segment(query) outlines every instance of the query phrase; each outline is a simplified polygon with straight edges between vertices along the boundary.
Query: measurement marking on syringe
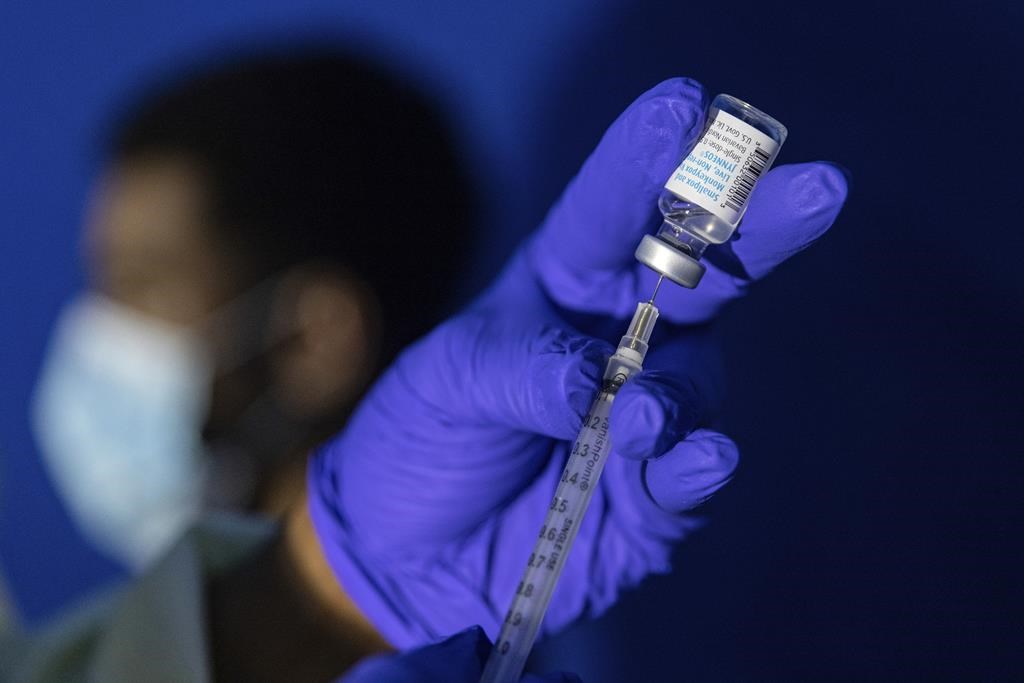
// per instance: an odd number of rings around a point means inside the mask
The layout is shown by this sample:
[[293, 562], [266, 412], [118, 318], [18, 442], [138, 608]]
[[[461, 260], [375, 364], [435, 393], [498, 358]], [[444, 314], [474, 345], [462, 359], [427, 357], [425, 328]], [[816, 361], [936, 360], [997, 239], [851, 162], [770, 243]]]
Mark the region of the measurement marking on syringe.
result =
[[603, 453], [604, 447], [607, 441], [608, 427], [608, 419], [599, 420], [598, 416], [594, 416], [590, 429], [600, 429], [593, 445], [593, 450], [590, 449], [590, 444], [577, 442], [573, 452], [582, 457], [590, 456], [585, 463], [581, 481], [579, 483], [579, 489], [584, 492], [589, 488], [595, 466]]
[[639, 304], [628, 338], [623, 337], [618, 353], [609, 360], [602, 387], [582, 422], [578, 437], [566, 456], [566, 462], [535, 544], [508, 611], [505, 615], [492, 657], [488, 661], [482, 681], [492, 683], [517, 680], [539, 628], [591, 498], [595, 492], [610, 450], [609, 419], [612, 404], [616, 393], [630, 375], [640, 371], [647, 340], [657, 314], [652, 304]]

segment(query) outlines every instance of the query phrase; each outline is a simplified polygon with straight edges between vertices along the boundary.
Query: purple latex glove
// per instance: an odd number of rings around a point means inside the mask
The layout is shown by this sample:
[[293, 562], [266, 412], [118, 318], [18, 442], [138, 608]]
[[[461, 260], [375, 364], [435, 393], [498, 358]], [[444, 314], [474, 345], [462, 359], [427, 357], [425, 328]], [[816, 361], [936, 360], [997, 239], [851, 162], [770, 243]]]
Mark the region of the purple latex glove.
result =
[[[310, 513], [327, 557], [345, 589], [389, 641], [400, 647], [419, 645], [478, 622], [493, 638], [541, 524], [571, 442], [594, 395], [611, 346], [543, 322], [531, 323], [472, 310], [445, 323], [402, 355], [376, 385], [341, 435], [323, 448], [309, 466]], [[697, 504], [728, 478], [738, 458], [731, 441], [711, 431], [693, 430], [711, 410], [706, 398], [714, 395], [717, 348], [706, 331], [693, 331], [651, 352], [649, 367], [671, 357], [677, 368], [644, 372], [620, 392], [612, 418], [612, 437], [620, 441], [606, 468], [564, 570], [563, 584], [554, 597], [544, 628], [558, 628], [586, 612], [597, 613], [614, 601], [620, 587], [634, 585], [651, 571], [667, 571], [670, 545], [695, 526], [696, 520], [674, 514]], [[662, 456], [645, 464], [645, 456]]]
[[[388, 640], [400, 647], [418, 645], [477, 623], [495, 637], [544, 516], [568, 450], [594, 394], [610, 346], [586, 334], [617, 340], [637, 301], [649, 297], [655, 277], [632, 259], [639, 238], [655, 226], [656, 198], [664, 182], [702, 129], [706, 97], [697, 83], [678, 78], [661, 84], [639, 98], [612, 126], [542, 226], [480, 300], [406, 351], [372, 389], [343, 433], [317, 453], [308, 474], [311, 515], [326, 556], [344, 588]], [[829, 228], [846, 198], [845, 176], [832, 164], [814, 163], [775, 168], [758, 184], [734, 245], [707, 254], [708, 271], [696, 292], [669, 286], [659, 298], [662, 321], [644, 372], [622, 387], [611, 412], [612, 452], [542, 627], [547, 632], [606, 609], [621, 591], [651, 573], [668, 571], [671, 547], [699, 523], [686, 512], [727, 482], [737, 463], [737, 450], [728, 438], [706, 428], [720, 401], [717, 349], [706, 327], [698, 326], [757, 279]]]
[[[536, 280], [547, 296], [560, 306], [575, 311], [604, 314], [627, 320], [633, 313], [637, 302], [649, 298], [658, 275], [635, 260], [633, 253], [644, 234], [652, 233], [661, 220], [655, 205], [665, 183], [703, 129], [708, 98], [699, 83], [689, 79], [673, 79], [660, 84], [640, 97], [615, 121], [522, 253], [517, 257], [499, 288], [503, 297], [517, 299], [524, 279]], [[704, 260], [707, 270], [698, 288], [691, 290], [669, 284], [657, 296], [661, 319], [679, 323], [706, 323], [725, 304], [743, 294], [752, 281], [762, 278], [783, 261], [810, 245], [830, 227], [846, 199], [847, 182], [843, 173], [834, 164], [815, 162], [780, 166], [771, 170], [756, 186], [742, 223], [727, 244], [707, 249]]]
[[[340, 683], [478, 683], [492, 646], [481, 628], [476, 625], [439, 643], [425, 646], [412, 651], [395, 655], [373, 657], [361, 663], [341, 679]], [[543, 676], [524, 675], [520, 683], [582, 683], [577, 675], [566, 673], [557, 673]]]

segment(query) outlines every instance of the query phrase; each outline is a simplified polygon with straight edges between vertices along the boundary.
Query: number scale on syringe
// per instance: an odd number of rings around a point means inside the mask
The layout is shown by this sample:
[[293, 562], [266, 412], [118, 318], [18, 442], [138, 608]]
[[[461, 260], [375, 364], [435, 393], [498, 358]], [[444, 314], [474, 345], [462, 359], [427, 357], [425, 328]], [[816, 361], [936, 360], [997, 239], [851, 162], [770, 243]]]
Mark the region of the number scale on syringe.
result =
[[[495, 646], [497, 656], [492, 664], [507, 662], [512, 667], [521, 667], [533, 643], [583, 517], [595, 490], [610, 449], [609, 416], [613, 399], [624, 378], [608, 381], [592, 404], [570, 454], [536, 542]], [[494, 681], [506, 680], [499, 671], [493, 671]]]
[[618, 391], [630, 377], [641, 370], [651, 332], [658, 315], [653, 300], [639, 304], [625, 336], [606, 365], [600, 390], [584, 419], [557, 486], [544, 522], [494, 647], [483, 672], [482, 683], [507, 683], [518, 681], [571, 548], [611, 450], [609, 418], [613, 401]]
[[[711, 102], [710, 119], [702, 135], [669, 180], [658, 203], [666, 219], [656, 235], [645, 235], [634, 253], [637, 259], [660, 275], [650, 300], [639, 304], [628, 329], [606, 367], [603, 386], [574, 445], [528, 565], [481, 678], [481, 683], [513, 683], [518, 681], [563, 566], [610, 451], [608, 417], [616, 392], [629, 377], [641, 371], [658, 311], [653, 302], [664, 277], [686, 288], [696, 287], [706, 270], [700, 259], [708, 245], [724, 243], [737, 229], [757, 180], [769, 169], [788, 134], [784, 125], [736, 97], [720, 94]], [[722, 182], [731, 182], [723, 203], [717, 199], [723, 187], [693, 186], [691, 169], [700, 170], [701, 160], [710, 155], [718, 159], [724, 144], [746, 155], [745, 159], [723, 160], [720, 165], [730, 173]], [[723, 131], [740, 142], [723, 138]]]

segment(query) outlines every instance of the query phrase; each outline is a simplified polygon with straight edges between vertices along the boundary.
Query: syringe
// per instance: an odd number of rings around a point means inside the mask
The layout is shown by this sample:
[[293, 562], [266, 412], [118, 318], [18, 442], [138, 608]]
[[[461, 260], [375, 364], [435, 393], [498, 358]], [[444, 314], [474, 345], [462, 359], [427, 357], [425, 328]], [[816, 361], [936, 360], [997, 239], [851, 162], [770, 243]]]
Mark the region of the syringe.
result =
[[[653, 302], [664, 277], [687, 289], [696, 287], [706, 271], [700, 260], [707, 246], [727, 241], [739, 224], [757, 181], [769, 170], [788, 134], [785, 126], [763, 112], [730, 95], [720, 94], [711, 102], [702, 135], [667, 182], [658, 203], [665, 219], [656, 235], [645, 235], [635, 252], [637, 260], [661, 275], [650, 300], [639, 304], [628, 330], [607, 365], [601, 388], [588, 413], [567, 462], [537, 542], [484, 671], [481, 683], [511, 683], [518, 681], [561, 572], [610, 451], [609, 416], [613, 399], [623, 384], [641, 369], [658, 311]], [[697, 182], [710, 157], [717, 164], [714, 179]], [[737, 158], [722, 158], [723, 142]]]
[[610, 452], [609, 419], [612, 403], [618, 391], [631, 376], [641, 371], [649, 340], [659, 313], [653, 302], [661, 283], [661, 277], [649, 301], [639, 303], [629, 328], [606, 365], [602, 385], [585, 418], [579, 434], [570, 453], [539, 535], [482, 676], [481, 683], [514, 683], [520, 677], [570, 550]]

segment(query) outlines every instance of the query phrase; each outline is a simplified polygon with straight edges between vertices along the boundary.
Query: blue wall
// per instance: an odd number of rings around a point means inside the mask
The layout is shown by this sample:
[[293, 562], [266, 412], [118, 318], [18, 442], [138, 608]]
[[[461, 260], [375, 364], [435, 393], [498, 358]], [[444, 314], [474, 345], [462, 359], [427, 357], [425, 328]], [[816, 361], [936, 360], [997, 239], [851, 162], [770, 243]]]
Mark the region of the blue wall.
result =
[[494, 207], [486, 252], [480, 255], [476, 282], [496, 268], [528, 224], [522, 219], [521, 203], [511, 198], [526, 194], [522, 139], [529, 136], [525, 115], [536, 102], [536, 71], [557, 60], [557, 52], [583, 2], [567, 2], [550, 11], [540, 5], [512, 14], [497, 5], [469, 12], [455, 3], [379, 2], [259, 2], [239, 3], [134, 3], [121, 9], [105, 4], [25, 3], [0, 9], [0, 72], [3, 97], [0, 178], [3, 223], [0, 280], [0, 317], [4, 322], [1, 362], [5, 388], [0, 395], [0, 506], [0, 558], [24, 618], [33, 623], [94, 584], [118, 576], [114, 566], [89, 550], [68, 524], [36, 456], [27, 421], [27, 402], [57, 308], [82, 280], [75, 256], [82, 209], [97, 162], [96, 134], [114, 108], [152, 78], [203, 55], [262, 37], [278, 39], [329, 33], [436, 91], [464, 138], [463, 144], [477, 177], [485, 172], [509, 199]]
[[0, 7], [0, 298], [2, 391], [0, 395], [0, 560], [25, 618], [36, 622], [82, 591], [116, 574], [78, 540], [49, 489], [28, 432], [25, 406], [57, 306], [80, 282], [74, 243], [94, 161], [92, 132], [126, 90], [186, 58], [244, 38], [328, 27], [437, 90], [458, 124], [478, 179], [487, 173], [488, 249], [479, 257], [477, 283], [497, 266], [520, 235], [535, 225], [608, 123], [636, 94], [664, 77], [688, 74], [770, 111], [791, 130], [781, 161], [836, 158], [854, 172], [852, 201], [832, 233], [728, 312], [722, 325], [731, 364], [731, 404], [727, 427], [745, 452], [739, 476], [709, 507], [713, 525], [677, 553], [677, 573], [651, 581], [598, 622], [568, 632], [540, 653], [545, 665], [576, 669], [589, 681], [642, 680], [846, 679], [1006, 675], [1020, 631], [1021, 337], [1021, 175], [1016, 131], [1023, 97], [1018, 36], [1024, 20], [1021, 10], [984, 2], [969, 9], [942, 3], [648, 3], [571, 1], [559, 3], [255, 2], [136, 2], [124, 9], [41, 3]]

